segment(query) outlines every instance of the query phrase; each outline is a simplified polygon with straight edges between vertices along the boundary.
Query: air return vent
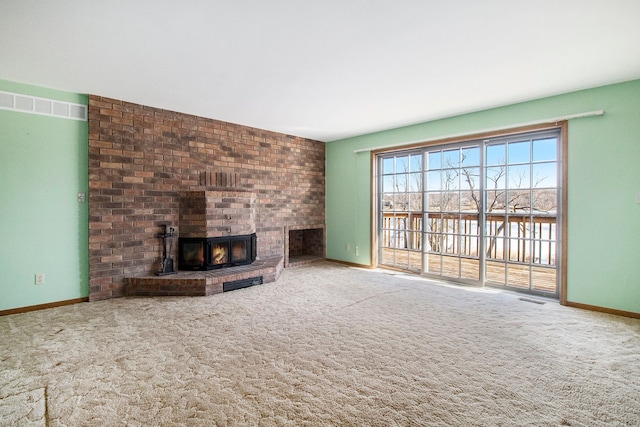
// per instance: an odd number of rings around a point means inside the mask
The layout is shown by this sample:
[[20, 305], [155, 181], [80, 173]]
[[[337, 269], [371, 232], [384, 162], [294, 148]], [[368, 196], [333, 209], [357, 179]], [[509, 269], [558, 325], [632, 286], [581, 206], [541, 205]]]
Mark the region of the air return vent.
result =
[[6, 93], [4, 92], [0, 92], [0, 108], [5, 109], [13, 109], [14, 102], [14, 98], [13, 94]]
[[78, 104], [26, 95], [0, 91], [0, 109], [17, 111], [27, 113], [52, 116], [69, 119], [87, 121], [87, 105]]

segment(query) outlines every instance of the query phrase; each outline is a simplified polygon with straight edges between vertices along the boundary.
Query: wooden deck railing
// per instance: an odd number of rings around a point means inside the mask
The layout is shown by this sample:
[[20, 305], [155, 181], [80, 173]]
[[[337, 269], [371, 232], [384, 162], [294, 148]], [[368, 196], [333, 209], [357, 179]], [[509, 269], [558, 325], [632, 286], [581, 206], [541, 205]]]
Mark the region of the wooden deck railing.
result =
[[[383, 218], [382, 241], [383, 247], [418, 251], [422, 251], [422, 233], [426, 232], [427, 251], [478, 258], [479, 244], [478, 214], [460, 214], [444, 213], [428, 214], [425, 223], [422, 212], [385, 212]], [[486, 256], [490, 259], [506, 260], [544, 265], [555, 265], [556, 253], [556, 216], [552, 214], [536, 214], [531, 216], [518, 214], [488, 214], [486, 218]]]

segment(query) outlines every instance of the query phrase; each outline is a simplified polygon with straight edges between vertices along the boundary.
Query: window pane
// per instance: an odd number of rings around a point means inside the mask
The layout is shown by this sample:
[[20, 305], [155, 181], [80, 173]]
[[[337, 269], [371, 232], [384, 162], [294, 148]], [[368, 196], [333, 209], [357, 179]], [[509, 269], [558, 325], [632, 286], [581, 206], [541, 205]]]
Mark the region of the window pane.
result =
[[509, 184], [509, 188], [514, 189], [519, 189], [530, 188], [531, 183], [530, 172], [530, 165], [520, 165], [516, 166], [508, 166]]
[[406, 192], [408, 187], [407, 188], [408, 180], [408, 175], [406, 174], [396, 174], [395, 191], [398, 192]]
[[429, 152], [428, 155], [428, 162], [427, 169], [429, 170], [440, 169], [442, 164], [441, 159], [442, 155], [440, 151], [435, 151], [437, 152]]
[[409, 255], [409, 264], [408, 268], [411, 270], [420, 272], [422, 268], [422, 258], [420, 253], [418, 252], [411, 252]]
[[409, 191], [422, 191], [422, 173], [411, 173], [409, 176]]
[[393, 174], [394, 172], [394, 158], [384, 158], [383, 161], [382, 170], [382, 174]]
[[557, 211], [557, 189], [542, 189], [540, 190], [534, 190], [532, 195], [533, 201], [533, 205], [532, 207], [535, 213], [542, 213], [540, 212], [555, 214]]
[[490, 166], [495, 165], [501, 165], [506, 163], [506, 154], [505, 152], [506, 148], [506, 144], [499, 144], [495, 145], [488, 145], [486, 148], [486, 164]]
[[533, 175], [533, 187], [536, 188], [553, 188], [557, 187], [557, 168], [556, 170], [557, 163], [540, 163], [532, 165]]
[[505, 245], [504, 238], [500, 237], [486, 237], [486, 249], [487, 257], [493, 259], [504, 260], [505, 250]]
[[508, 194], [509, 204], [508, 208], [509, 212], [516, 213], [528, 213], [531, 207], [530, 194], [529, 190], [511, 190]]
[[506, 271], [505, 264], [500, 262], [486, 262], [486, 278], [488, 281], [500, 284], [505, 284], [505, 279]]
[[533, 237], [545, 241], [556, 241], [556, 230], [557, 230], [555, 217], [551, 216], [549, 217], [536, 217], [533, 226]]
[[530, 161], [530, 141], [522, 141], [520, 142], [513, 142], [508, 144], [508, 164], [521, 163], [526, 163]]
[[490, 190], [486, 192], [487, 196], [485, 209], [487, 213], [494, 212], [504, 212], [506, 205], [506, 190]]
[[463, 256], [472, 257], [478, 257], [478, 240], [479, 240], [476, 236], [468, 235], [461, 235], [460, 245], [460, 251]]
[[410, 199], [410, 205], [409, 210], [415, 212], [417, 211], [420, 212], [422, 211], [422, 193], [410, 193], [411, 198]]
[[435, 172], [427, 172], [427, 190], [440, 190], [441, 188], [441, 174], [440, 170]]
[[449, 169], [450, 170], [444, 170], [442, 174], [443, 184], [445, 190], [455, 190], [459, 189], [459, 174], [457, 169], [453, 170]]
[[556, 289], [556, 271], [554, 268], [534, 267], [531, 272], [532, 276], [531, 278], [532, 284], [533, 289], [541, 291], [555, 293]]
[[529, 262], [530, 258], [530, 247], [531, 241], [527, 239], [508, 239], [509, 245], [508, 254], [509, 252], [509, 260], [517, 262]]
[[452, 234], [442, 234], [443, 242], [442, 253], [453, 254], [458, 254], [458, 242], [459, 238], [458, 235]]
[[501, 166], [497, 167], [486, 168], [486, 181], [485, 185], [487, 189], [502, 189], [506, 188], [506, 181], [505, 177], [506, 173], [506, 166]]
[[556, 151], [556, 138], [547, 138], [549, 139], [533, 140], [533, 161], [549, 161], [556, 160], [557, 156]]
[[394, 210], [397, 212], [405, 212], [408, 210], [409, 204], [409, 194], [407, 193], [396, 193], [395, 196], [395, 203]]
[[409, 160], [408, 156], [402, 156], [396, 158], [396, 173], [407, 173], [409, 170]]
[[460, 260], [456, 257], [448, 257], [442, 256], [442, 273], [443, 275], [456, 278], [459, 277], [459, 264]]
[[415, 155], [411, 155], [410, 158], [410, 171], [413, 172], [418, 172], [422, 171], [422, 154], [419, 154]]
[[460, 191], [460, 210], [463, 212], [477, 212], [479, 205], [479, 192], [464, 191]]
[[504, 236], [505, 232], [505, 224], [506, 218], [502, 215], [488, 215], [485, 226], [485, 234], [488, 236]]
[[383, 194], [382, 206], [382, 210], [385, 211], [392, 211], [393, 209], [394, 201], [394, 197], [393, 193], [387, 193]]
[[459, 192], [455, 191], [456, 192], [442, 192], [442, 210], [444, 211], [451, 212], [458, 211], [459, 207]]
[[475, 280], [479, 280], [479, 260], [475, 259], [463, 259], [461, 264], [462, 264], [460, 275], [463, 279], [464, 278]]
[[472, 147], [468, 148], [463, 148], [462, 151], [461, 158], [462, 162], [461, 163], [463, 167], [474, 166], [479, 166], [480, 158], [480, 151], [479, 147]]
[[512, 265], [510, 263], [507, 273], [507, 285], [524, 289], [528, 289], [530, 281], [530, 272], [528, 266], [524, 266]]
[[479, 236], [480, 230], [478, 223], [478, 215], [472, 215], [466, 214], [461, 216], [462, 223], [460, 227], [460, 233], [466, 235], [475, 236]]
[[384, 176], [383, 179], [383, 185], [382, 192], [385, 193], [390, 193], [394, 191], [394, 177], [395, 176], [392, 175], [388, 176]]
[[[456, 214], [455, 217], [451, 215], [443, 215], [442, 226], [442, 231], [445, 233], [452, 234], [457, 230], [458, 226], [458, 218]], [[446, 236], [445, 239], [447, 239]]]
[[427, 203], [426, 210], [429, 211], [440, 211], [441, 209], [441, 194], [440, 192], [436, 192], [434, 193], [430, 192], [428, 193], [427, 194]]
[[475, 190], [479, 188], [479, 179], [480, 173], [479, 168], [474, 168], [468, 167], [470, 168], [465, 168], [461, 170], [461, 188], [464, 190]]
[[460, 160], [460, 150], [458, 149], [443, 151], [443, 162], [444, 168], [458, 168]]
[[441, 215], [437, 214], [429, 214], [428, 217], [426, 227], [426, 231], [434, 233], [438, 233], [441, 232], [442, 224], [442, 222]]
[[429, 254], [426, 258], [426, 262], [425, 269], [427, 272], [436, 274], [440, 274], [441, 270], [441, 264], [442, 262], [441, 257], [442, 256]]

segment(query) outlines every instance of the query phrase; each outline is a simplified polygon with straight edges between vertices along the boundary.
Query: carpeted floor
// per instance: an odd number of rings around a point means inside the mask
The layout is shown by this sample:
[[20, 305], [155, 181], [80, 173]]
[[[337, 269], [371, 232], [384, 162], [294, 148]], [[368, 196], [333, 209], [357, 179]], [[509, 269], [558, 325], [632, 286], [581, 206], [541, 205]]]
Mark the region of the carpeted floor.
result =
[[521, 300], [518, 295], [490, 290], [439, 284], [417, 277], [390, 272], [359, 270], [329, 262], [285, 269], [277, 282], [208, 297], [118, 299], [0, 317], [0, 425], [37, 426], [246, 425], [333, 426], [640, 426], [640, 320], [563, 307], [555, 302], [537, 304]]

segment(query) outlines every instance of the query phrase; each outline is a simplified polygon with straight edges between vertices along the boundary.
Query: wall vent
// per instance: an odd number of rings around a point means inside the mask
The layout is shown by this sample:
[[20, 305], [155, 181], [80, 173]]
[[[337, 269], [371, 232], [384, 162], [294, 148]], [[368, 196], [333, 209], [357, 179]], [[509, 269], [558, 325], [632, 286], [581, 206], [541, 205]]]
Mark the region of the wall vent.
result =
[[85, 105], [55, 100], [8, 92], [0, 91], [0, 109], [17, 111], [34, 114], [51, 116], [68, 119], [86, 121], [87, 119], [88, 107]]
[[223, 292], [227, 292], [230, 291], [244, 288], [257, 285], [260, 285], [264, 283], [263, 276], [257, 276], [250, 278], [237, 280], [223, 283]]

